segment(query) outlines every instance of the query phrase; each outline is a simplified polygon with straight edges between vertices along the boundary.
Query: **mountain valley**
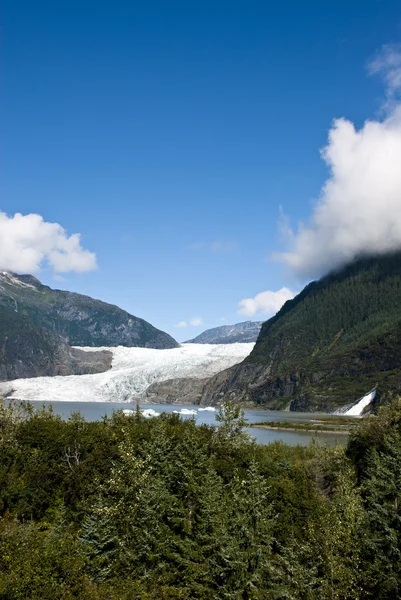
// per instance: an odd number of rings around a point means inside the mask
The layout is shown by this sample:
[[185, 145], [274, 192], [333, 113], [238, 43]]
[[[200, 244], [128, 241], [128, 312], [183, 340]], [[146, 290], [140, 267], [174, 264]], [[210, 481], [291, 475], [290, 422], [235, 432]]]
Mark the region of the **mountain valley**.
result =
[[[377, 385], [377, 401], [401, 387], [401, 253], [361, 259], [306, 286], [300, 294], [287, 302], [276, 315], [264, 323], [248, 322], [206, 330], [191, 342], [180, 346], [169, 336], [116, 307], [77, 294], [50, 289], [31, 276], [6, 274], [0, 275], [0, 380], [11, 382], [0, 387], [0, 394], [13, 392], [13, 397], [36, 400], [59, 399], [127, 401], [137, 399], [146, 402], [215, 405], [226, 399], [249, 406], [300, 411], [334, 411], [350, 405]], [[254, 339], [261, 325], [256, 343], [237, 343], [237, 339]], [[107, 343], [97, 346], [99, 340]]]

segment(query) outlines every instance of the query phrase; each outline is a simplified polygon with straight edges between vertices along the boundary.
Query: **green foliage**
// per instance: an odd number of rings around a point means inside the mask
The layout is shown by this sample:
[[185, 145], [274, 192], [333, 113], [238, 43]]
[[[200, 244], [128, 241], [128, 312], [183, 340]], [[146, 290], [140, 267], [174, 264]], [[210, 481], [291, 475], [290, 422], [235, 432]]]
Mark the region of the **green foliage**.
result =
[[224, 401], [220, 406], [216, 416], [216, 421], [221, 424], [218, 429], [218, 437], [220, 441], [227, 442], [227, 441], [233, 446], [240, 445], [251, 440], [250, 436], [244, 429], [247, 425], [247, 420], [245, 419], [244, 412], [239, 405], [229, 401]]
[[0, 600], [40, 599], [119, 600], [197, 599], [202, 600], [354, 600], [399, 598], [401, 585], [401, 401], [396, 401], [373, 417], [364, 418], [352, 436], [348, 448], [328, 448], [313, 444], [308, 447], [290, 447], [278, 442], [265, 447], [250, 442], [242, 429], [246, 423], [239, 408], [227, 403], [219, 414], [220, 427], [197, 426], [193, 420], [182, 421], [177, 415], [164, 415], [147, 421], [138, 412], [126, 418], [120, 411], [98, 423], [88, 423], [78, 414], [64, 422], [49, 410], [32, 411], [28, 406], [0, 406]]
[[257, 402], [274, 402], [277, 396], [297, 396], [305, 399], [299, 407], [331, 408], [351, 402], [370, 389], [378, 382], [383, 391], [400, 388], [401, 372], [399, 361], [401, 349], [401, 253], [388, 256], [360, 260], [338, 272], [308, 285], [296, 298], [287, 302], [281, 310], [264, 324], [254, 349], [244, 364], [269, 365], [268, 379], [253, 386], [249, 393], [251, 399]]

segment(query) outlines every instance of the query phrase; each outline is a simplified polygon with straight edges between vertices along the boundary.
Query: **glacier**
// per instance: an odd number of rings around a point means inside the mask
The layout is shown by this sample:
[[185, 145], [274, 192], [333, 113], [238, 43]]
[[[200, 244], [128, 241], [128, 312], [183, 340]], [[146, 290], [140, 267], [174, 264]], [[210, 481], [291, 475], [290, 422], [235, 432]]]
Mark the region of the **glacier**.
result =
[[[107, 348], [98, 348], [100, 350], [109, 350], [113, 353], [112, 368], [107, 372], [96, 374], [29, 378], [10, 381], [0, 384], [0, 396], [6, 393], [9, 398], [30, 401], [35, 401], [114, 402], [144, 401], [144, 393], [152, 383], [181, 378], [193, 378], [202, 379], [211, 376], [240, 362], [250, 354], [255, 343], [219, 344], [183, 344], [180, 348], [166, 349], [132, 348], [123, 347]], [[96, 348], [81, 348], [81, 350], [93, 352]]]

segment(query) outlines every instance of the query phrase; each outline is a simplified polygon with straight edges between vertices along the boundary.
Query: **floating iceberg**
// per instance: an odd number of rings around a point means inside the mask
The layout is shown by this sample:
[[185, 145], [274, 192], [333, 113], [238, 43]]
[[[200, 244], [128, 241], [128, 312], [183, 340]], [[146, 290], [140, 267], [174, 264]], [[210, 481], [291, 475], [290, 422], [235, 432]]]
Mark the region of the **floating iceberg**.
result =
[[183, 408], [179, 411], [173, 410], [172, 412], [176, 414], [187, 415], [193, 415], [197, 414], [197, 410]]
[[[151, 409], [141, 409], [141, 415], [146, 418], [149, 418], [156, 417], [160, 415], [160, 413], [150, 408]], [[130, 409], [123, 409], [122, 411], [125, 416], [129, 416], [133, 415], [137, 411]]]
[[143, 416], [146, 418], [150, 418], [160, 416], [158, 415], [162, 414], [150, 408], [148, 409], [142, 409], [141, 412], [142, 416]]
[[216, 410], [216, 408], [211, 406], [206, 406], [208, 407], [201, 407], [197, 410], [200, 411], [204, 411], [215, 412]]

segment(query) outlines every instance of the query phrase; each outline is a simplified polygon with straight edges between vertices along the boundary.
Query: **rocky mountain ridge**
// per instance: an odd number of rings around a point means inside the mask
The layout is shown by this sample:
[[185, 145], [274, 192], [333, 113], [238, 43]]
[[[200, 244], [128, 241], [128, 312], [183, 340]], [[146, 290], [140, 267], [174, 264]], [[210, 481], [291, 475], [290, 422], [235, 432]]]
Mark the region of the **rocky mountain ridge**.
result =
[[0, 307], [0, 381], [29, 377], [63, 375], [75, 375], [99, 373], [111, 368], [112, 352], [104, 351], [86, 352], [69, 346], [60, 336], [44, 328], [32, 325], [27, 318], [20, 314]]
[[184, 343], [215, 344], [240, 343], [255, 343], [263, 323], [262, 321], [247, 321], [231, 325], [224, 325], [206, 330], [195, 338]]
[[170, 335], [154, 327], [149, 323], [124, 311], [118, 307], [78, 293], [54, 289], [44, 285], [32, 275], [18, 275], [14, 273], [0, 272], [0, 306], [22, 314], [27, 317], [32, 324], [45, 328], [58, 334], [71, 346], [116, 346], [162, 348], [172, 348], [180, 346]]
[[180, 345], [169, 335], [157, 329], [142, 319], [137, 318], [117, 307], [86, 296], [66, 291], [52, 289], [31, 275], [20, 275], [3, 271], [0, 274], [0, 380], [7, 380], [29, 377], [97, 373], [105, 371], [111, 367], [112, 354], [106, 351], [88, 352], [70, 346], [100, 347], [121, 346], [156, 348], [176, 348]]

